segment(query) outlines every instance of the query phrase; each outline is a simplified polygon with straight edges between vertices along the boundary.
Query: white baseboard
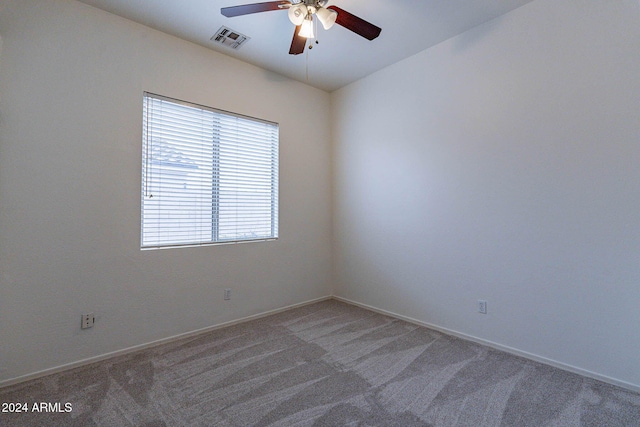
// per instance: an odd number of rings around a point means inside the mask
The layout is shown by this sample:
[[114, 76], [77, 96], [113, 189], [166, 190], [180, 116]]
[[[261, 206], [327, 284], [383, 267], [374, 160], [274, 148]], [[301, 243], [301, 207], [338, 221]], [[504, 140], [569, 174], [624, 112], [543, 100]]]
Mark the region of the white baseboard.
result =
[[487, 340], [425, 322], [409, 317], [361, 303], [345, 298], [334, 295], [332, 298], [339, 301], [405, 321], [450, 335], [480, 344], [515, 355], [570, 372], [617, 386], [631, 391], [640, 393], [640, 385], [638, 385], [600, 374], [538, 355], [507, 346]]
[[640, 385], [638, 385], [600, 374], [538, 355], [463, 333], [375, 307], [335, 295], [322, 297], [295, 304], [218, 324], [181, 334], [111, 352], [13, 378], [0, 381], [0, 387], [4, 387], [35, 379], [119, 356], [169, 343], [186, 338], [192, 337], [226, 327], [254, 320], [295, 308], [301, 307], [326, 300], [333, 299], [411, 323], [493, 348], [531, 360], [597, 380], [640, 393]]
[[192, 337], [226, 327], [258, 319], [292, 309], [331, 299], [331, 295], [318, 298], [249, 316], [184, 333], [142, 344], [84, 359], [17, 377], [0, 381], [0, 388], [39, 378], [45, 376], [75, 368], [138, 351], [147, 349], [179, 340]]

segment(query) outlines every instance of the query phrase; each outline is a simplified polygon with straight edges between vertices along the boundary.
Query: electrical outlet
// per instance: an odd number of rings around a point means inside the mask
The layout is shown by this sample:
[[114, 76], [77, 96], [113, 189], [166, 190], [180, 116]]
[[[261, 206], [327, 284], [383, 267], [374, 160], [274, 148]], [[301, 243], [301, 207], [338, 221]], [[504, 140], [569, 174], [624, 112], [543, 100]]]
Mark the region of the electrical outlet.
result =
[[93, 313], [88, 313], [86, 314], [82, 314], [81, 317], [81, 329], [85, 329], [94, 327], [95, 318]]
[[478, 312], [482, 314], [487, 314], [487, 301], [483, 300], [478, 300]]
[[224, 292], [224, 300], [230, 300], [231, 298], [231, 289], [225, 289]]

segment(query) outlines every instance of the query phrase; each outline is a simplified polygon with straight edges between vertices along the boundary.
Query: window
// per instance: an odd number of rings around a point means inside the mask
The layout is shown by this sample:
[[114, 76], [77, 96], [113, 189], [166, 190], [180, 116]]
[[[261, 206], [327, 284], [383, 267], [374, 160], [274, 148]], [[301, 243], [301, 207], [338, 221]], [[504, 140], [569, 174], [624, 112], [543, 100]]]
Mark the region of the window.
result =
[[279, 129], [278, 124], [221, 111], [144, 92], [143, 110], [142, 203], [141, 224], [141, 245], [142, 249], [272, 239], [278, 238], [278, 151]]

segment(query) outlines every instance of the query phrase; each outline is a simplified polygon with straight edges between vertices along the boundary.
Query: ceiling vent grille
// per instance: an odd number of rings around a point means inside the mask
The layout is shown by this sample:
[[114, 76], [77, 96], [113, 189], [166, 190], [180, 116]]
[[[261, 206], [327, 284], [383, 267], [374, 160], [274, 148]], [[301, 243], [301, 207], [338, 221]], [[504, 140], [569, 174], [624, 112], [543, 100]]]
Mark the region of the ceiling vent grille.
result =
[[240, 48], [243, 44], [247, 42], [251, 38], [242, 34], [227, 27], [223, 26], [210, 39], [215, 42], [236, 50]]

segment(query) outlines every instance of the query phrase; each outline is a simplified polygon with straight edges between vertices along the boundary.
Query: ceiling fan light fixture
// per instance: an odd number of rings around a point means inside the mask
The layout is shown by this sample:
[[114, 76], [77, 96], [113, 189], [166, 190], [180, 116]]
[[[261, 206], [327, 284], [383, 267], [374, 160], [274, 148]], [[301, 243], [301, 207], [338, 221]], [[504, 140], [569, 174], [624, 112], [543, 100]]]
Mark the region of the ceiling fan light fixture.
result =
[[304, 37], [308, 39], [310, 38], [314, 38], [313, 24], [312, 15], [307, 15], [307, 16], [302, 23], [301, 28], [298, 34], [299, 36]]
[[304, 4], [301, 3], [291, 6], [288, 11], [288, 16], [290, 20], [293, 24], [297, 26], [303, 24], [303, 22], [308, 13], [307, 8]]
[[323, 7], [319, 7], [316, 14], [324, 29], [327, 30], [331, 28], [335, 24], [337, 17], [337, 12]]

